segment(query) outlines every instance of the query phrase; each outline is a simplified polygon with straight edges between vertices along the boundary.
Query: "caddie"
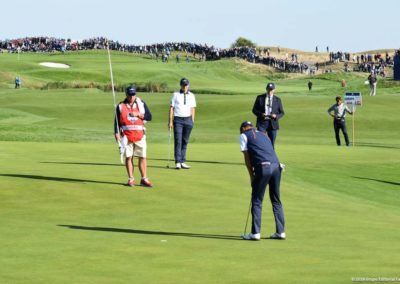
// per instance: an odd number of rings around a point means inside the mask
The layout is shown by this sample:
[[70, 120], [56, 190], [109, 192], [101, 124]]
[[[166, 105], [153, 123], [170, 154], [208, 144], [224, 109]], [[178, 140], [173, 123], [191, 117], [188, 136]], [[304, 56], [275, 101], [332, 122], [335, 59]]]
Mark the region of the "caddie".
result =
[[138, 166], [141, 176], [140, 185], [147, 187], [153, 187], [147, 176], [147, 164], [146, 153], [147, 147], [145, 129], [145, 123], [152, 120], [152, 115], [145, 102], [136, 96], [136, 88], [133, 86], [129, 86], [126, 90], [126, 99], [122, 102], [119, 103], [116, 109], [116, 116], [114, 122], [114, 127], [115, 137], [117, 141], [123, 149], [122, 153], [125, 158], [125, 163], [128, 176], [127, 186], [135, 186], [133, 156], [138, 157]]

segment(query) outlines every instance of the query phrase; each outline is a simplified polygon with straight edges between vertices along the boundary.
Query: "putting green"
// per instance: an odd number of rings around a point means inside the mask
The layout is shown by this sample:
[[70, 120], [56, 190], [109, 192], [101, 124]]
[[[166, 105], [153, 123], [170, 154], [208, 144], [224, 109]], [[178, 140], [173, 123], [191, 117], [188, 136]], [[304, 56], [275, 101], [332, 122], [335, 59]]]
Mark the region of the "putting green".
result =
[[[168, 151], [167, 115], [170, 93], [139, 93], [152, 110], [154, 120], [148, 123], [148, 171], [155, 188], [125, 187], [126, 173], [119, 161], [118, 149], [112, 137], [113, 105], [112, 94], [93, 89], [37, 90], [34, 85], [56, 80], [55, 75], [48, 73], [43, 77], [33, 69], [30, 79], [31, 89], [15, 90], [4, 85], [0, 90], [0, 232], [0, 278], [3, 283], [349, 283], [353, 277], [398, 277], [398, 237], [400, 233], [399, 185], [400, 135], [398, 110], [400, 87], [396, 84], [386, 87], [380, 82], [377, 98], [364, 97], [364, 105], [356, 112], [356, 147], [339, 147], [335, 145], [332, 122], [326, 112], [337, 94], [343, 92], [338, 83], [339, 75], [323, 75], [314, 79], [316, 92], [305, 91], [308, 77], [283, 78], [277, 81], [277, 93], [282, 99], [286, 114], [282, 120], [277, 140], [277, 153], [287, 169], [282, 178], [281, 192], [287, 221], [287, 241], [263, 240], [259, 242], [248, 242], [238, 239], [244, 228], [250, 197], [249, 179], [238, 144], [238, 127], [243, 120], [255, 120], [250, 111], [256, 95], [262, 92], [268, 78], [247, 70], [250, 81], [241, 95], [242, 77], [228, 73], [225, 83], [214, 83], [213, 77], [219, 69], [222, 78], [225, 69], [207, 62], [205, 66], [188, 65], [184, 68], [195, 77], [190, 81], [202, 92], [209, 87], [222, 90], [220, 95], [197, 94], [198, 109], [188, 153], [189, 170], [167, 169]], [[60, 70], [55, 72], [74, 72], [74, 61], [85, 69], [85, 60], [89, 66], [87, 76], [96, 78], [95, 66], [102, 66], [99, 53], [73, 54], [59, 60], [72, 65], [70, 71]], [[144, 60], [139, 66], [131, 66], [126, 70], [139, 73], [136, 68], [145, 67], [157, 74], [157, 65], [176, 72], [176, 66], [150, 63], [141, 58], [118, 55], [117, 60]], [[267, 195], [264, 203], [262, 235], [267, 236], [274, 231], [271, 208]], [[358, 74], [344, 75], [353, 90], [368, 92]], [[26, 65], [51, 60], [40, 55], [27, 55]], [[211, 75], [199, 73], [196, 68], [210, 68]], [[167, 76], [179, 80], [180, 72]], [[347, 119], [348, 127], [351, 135], [351, 119]], [[119, 101], [124, 95], [117, 93]]]

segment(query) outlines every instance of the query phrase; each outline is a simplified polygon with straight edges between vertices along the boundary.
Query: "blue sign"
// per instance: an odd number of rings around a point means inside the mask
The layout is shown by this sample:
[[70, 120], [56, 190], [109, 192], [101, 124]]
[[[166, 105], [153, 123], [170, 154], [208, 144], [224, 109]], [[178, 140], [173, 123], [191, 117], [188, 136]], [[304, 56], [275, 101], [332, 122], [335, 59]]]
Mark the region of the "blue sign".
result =
[[360, 92], [348, 92], [346, 93], [345, 94], [344, 99], [346, 103], [346, 104], [357, 105], [362, 105], [362, 96]]

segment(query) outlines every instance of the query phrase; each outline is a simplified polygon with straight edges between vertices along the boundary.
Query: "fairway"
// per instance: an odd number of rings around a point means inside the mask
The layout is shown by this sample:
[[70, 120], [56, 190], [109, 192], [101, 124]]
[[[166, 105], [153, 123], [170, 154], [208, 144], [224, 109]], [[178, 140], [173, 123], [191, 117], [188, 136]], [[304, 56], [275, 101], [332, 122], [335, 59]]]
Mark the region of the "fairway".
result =
[[[139, 92], [138, 96], [145, 100], [153, 115], [153, 120], [147, 124], [148, 150], [148, 174], [155, 186], [151, 189], [125, 186], [127, 179], [125, 169], [120, 163], [118, 148], [113, 138], [113, 98], [111, 92], [100, 90], [109, 84], [106, 52], [81, 52], [62, 55], [23, 54], [18, 62], [15, 54], [0, 54], [0, 244], [0, 283], [351, 283], [353, 277], [399, 277], [400, 195], [400, 128], [399, 123], [400, 85], [392, 81], [379, 81], [377, 97], [369, 97], [364, 74], [348, 73], [322, 74], [312, 78], [315, 87], [311, 93], [306, 88], [309, 77], [274, 73], [268, 69], [261, 71], [252, 65], [238, 60], [225, 60], [183, 65], [157, 63], [144, 57], [119, 53], [112, 54], [117, 85], [121, 87], [133, 82], [144, 86], [150, 81], [167, 86], [162, 93]], [[287, 241], [265, 240], [275, 229], [270, 203], [266, 194], [263, 211], [262, 239], [259, 243], [239, 240], [245, 225], [251, 190], [248, 175], [239, 146], [239, 125], [244, 120], [256, 121], [251, 111], [256, 95], [262, 94], [268, 81], [274, 81], [277, 87], [276, 93], [282, 100], [286, 114], [280, 122], [276, 150], [281, 162], [287, 165], [282, 177], [281, 192], [287, 223]], [[168, 109], [171, 93], [184, 75], [189, 78], [198, 103], [196, 120], [188, 150], [189, 170], [168, 169]], [[356, 109], [355, 147], [336, 147], [332, 122], [326, 111], [334, 102], [335, 95], [342, 95], [346, 91], [360, 91], [363, 95], [363, 106]], [[70, 65], [71, 69], [55, 70], [39, 66], [39, 62], [58, 62]], [[23, 79], [23, 89], [13, 90], [13, 76], [17, 71]], [[348, 83], [347, 89], [339, 87], [343, 77]], [[124, 93], [118, 92], [118, 102], [124, 98]], [[347, 122], [351, 138], [351, 116]], [[135, 166], [136, 181], [140, 177]]]

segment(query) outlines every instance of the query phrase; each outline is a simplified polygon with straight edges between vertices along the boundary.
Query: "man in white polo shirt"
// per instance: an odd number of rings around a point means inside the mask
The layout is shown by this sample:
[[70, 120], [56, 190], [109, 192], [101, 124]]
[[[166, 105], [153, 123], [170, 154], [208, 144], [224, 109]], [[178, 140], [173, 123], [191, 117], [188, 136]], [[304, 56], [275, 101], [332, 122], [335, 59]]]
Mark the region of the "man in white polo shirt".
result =
[[186, 151], [195, 118], [195, 114], [196, 102], [194, 94], [189, 91], [189, 82], [186, 78], [182, 78], [180, 82], [180, 91], [174, 92], [171, 99], [169, 115], [169, 121], [168, 126], [170, 130], [173, 126], [174, 132], [174, 148], [176, 169], [188, 169], [191, 167], [186, 164]]

